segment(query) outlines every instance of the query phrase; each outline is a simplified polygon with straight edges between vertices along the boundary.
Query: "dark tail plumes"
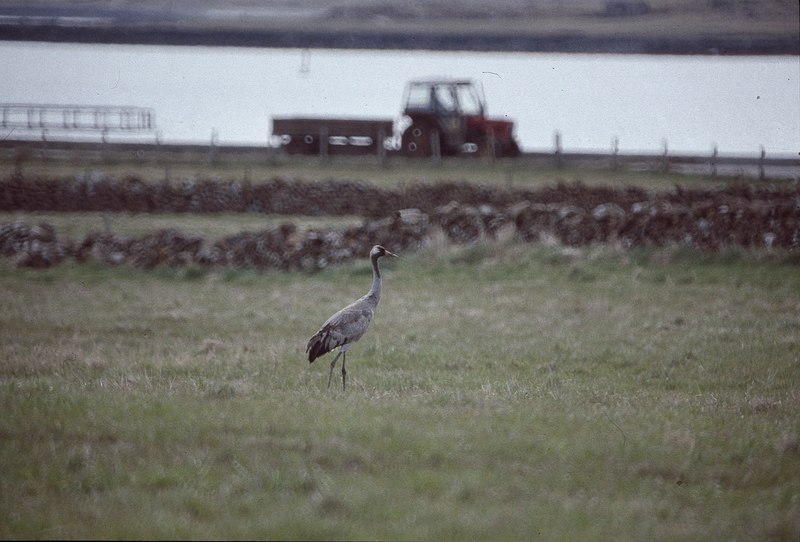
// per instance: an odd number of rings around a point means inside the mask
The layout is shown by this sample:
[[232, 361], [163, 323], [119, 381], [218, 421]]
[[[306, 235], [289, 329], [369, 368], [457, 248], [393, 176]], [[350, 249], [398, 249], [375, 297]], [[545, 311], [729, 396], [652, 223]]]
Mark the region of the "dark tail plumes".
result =
[[313, 363], [315, 359], [329, 352], [332, 348], [327, 348], [329, 344], [327, 329], [322, 329], [313, 336], [309, 341], [307, 345], [306, 352], [308, 352], [308, 359], [310, 363]]

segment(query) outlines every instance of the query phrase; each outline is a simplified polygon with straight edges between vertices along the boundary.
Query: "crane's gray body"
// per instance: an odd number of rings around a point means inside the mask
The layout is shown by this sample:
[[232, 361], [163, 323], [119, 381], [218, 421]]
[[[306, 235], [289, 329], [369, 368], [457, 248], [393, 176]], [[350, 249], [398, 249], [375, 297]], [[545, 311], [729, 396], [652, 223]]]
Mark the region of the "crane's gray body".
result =
[[380, 292], [375, 295], [371, 292], [337, 312], [326, 321], [321, 328], [309, 341], [307, 348], [310, 362], [340, 346], [345, 353], [352, 344], [358, 341], [367, 330], [374, 316], [380, 297]]
[[[374, 316], [381, 297], [382, 281], [378, 261], [380, 257], [386, 255], [397, 256], [377, 244], [371, 251], [370, 255], [373, 271], [373, 283], [367, 294], [340, 310], [327, 319], [320, 329], [308, 342], [306, 350], [310, 362], [340, 346], [340, 351], [331, 363], [328, 386], [330, 385], [333, 369], [339, 357], [345, 355], [351, 345], [359, 340], [366, 332]], [[345, 356], [342, 363], [343, 389], [346, 381]]]

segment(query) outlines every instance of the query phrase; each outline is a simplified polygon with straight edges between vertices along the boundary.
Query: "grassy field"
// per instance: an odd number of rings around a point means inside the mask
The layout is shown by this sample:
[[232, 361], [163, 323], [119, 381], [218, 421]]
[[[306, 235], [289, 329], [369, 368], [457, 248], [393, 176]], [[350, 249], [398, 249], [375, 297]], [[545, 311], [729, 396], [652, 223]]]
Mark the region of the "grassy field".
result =
[[304, 357], [305, 342], [330, 313], [367, 290], [370, 279], [369, 265], [363, 261], [313, 274], [192, 269], [151, 271], [66, 264], [43, 271], [18, 270], [0, 261], [0, 538], [133, 538], [679, 540], [797, 540], [800, 535], [800, 279], [796, 257], [787, 254], [731, 252], [706, 256], [682, 249], [619, 253], [609, 249], [579, 250], [511, 243], [457, 248], [438, 246], [385, 263], [384, 298], [372, 328], [348, 356], [348, 389], [325, 389], [329, 356], [309, 366]]
[[520, 188], [535, 187], [552, 182], [580, 182], [590, 185], [632, 185], [652, 189], [669, 189], [674, 186], [715, 187], [743, 181], [726, 177], [709, 177], [658, 172], [642, 172], [580, 167], [566, 167], [558, 169], [549, 164], [527, 159], [499, 160], [494, 163], [481, 160], [445, 159], [440, 163], [423, 160], [409, 160], [394, 157], [383, 166], [371, 157], [341, 157], [325, 162], [313, 157], [276, 157], [272, 160], [219, 160], [215, 162], [165, 159], [163, 164], [155, 161], [118, 160], [108, 162], [84, 160], [52, 159], [34, 159], [19, 165], [7, 156], [0, 158], [0, 178], [10, 177], [19, 167], [25, 177], [78, 177], [107, 176], [120, 179], [134, 172], [137, 178], [147, 182], [161, 183], [166, 178], [176, 181], [191, 179], [231, 179], [241, 181], [246, 179], [254, 183], [277, 177], [311, 180], [362, 180], [378, 186], [390, 188], [420, 182], [461, 181]]
[[316, 228], [345, 227], [361, 224], [364, 219], [357, 216], [331, 216], [271, 215], [256, 213], [216, 213], [212, 214], [146, 213], [111, 213], [91, 212], [79, 213], [37, 212], [0, 212], [0, 224], [21, 222], [31, 226], [44, 222], [54, 226], [58, 236], [71, 238], [76, 240], [87, 234], [105, 231], [106, 223], [112, 232], [126, 236], [135, 237], [151, 234], [156, 230], [173, 228], [187, 234], [201, 235], [210, 239], [218, 239], [245, 231], [258, 231], [288, 222], [296, 225], [301, 230]]

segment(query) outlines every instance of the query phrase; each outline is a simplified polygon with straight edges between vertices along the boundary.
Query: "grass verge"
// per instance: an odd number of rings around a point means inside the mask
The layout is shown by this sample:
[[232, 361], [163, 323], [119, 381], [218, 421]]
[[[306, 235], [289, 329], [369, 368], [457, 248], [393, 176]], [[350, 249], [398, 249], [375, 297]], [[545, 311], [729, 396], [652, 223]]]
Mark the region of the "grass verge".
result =
[[791, 255], [734, 251], [706, 256], [682, 249], [619, 253], [603, 248], [579, 250], [510, 243], [467, 247], [434, 247], [386, 264], [383, 303], [370, 331], [348, 355], [349, 389], [325, 389], [329, 356], [310, 366], [304, 358], [304, 343], [330, 313], [367, 290], [371, 274], [366, 261], [311, 274], [159, 269], [153, 272], [70, 264], [36, 272], [0, 265], [0, 535], [4, 538], [97, 538], [644, 539], [796, 539], [800, 533], [800, 392], [800, 274]]
[[258, 231], [287, 223], [295, 224], [299, 229], [342, 227], [360, 225], [364, 219], [357, 216], [321, 216], [275, 215], [256, 213], [164, 213], [88, 212], [50, 212], [0, 211], [0, 224], [19, 222], [32, 226], [45, 222], [53, 226], [59, 237], [77, 239], [90, 233], [105, 232], [107, 227], [112, 233], [133, 237], [148, 235], [160, 229], [176, 229], [187, 234], [201, 235], [210, 239], [217, 239], [238, 234], [244, 231]]
[[629, 171], [587, 166], [555, 168], [552, 163], [535, 159], [506, 159], [493, 162], [479, 159], [447, 158], [437, 162], [421, 159], [392, 158], [382, 165], [373, 157], [338, 157], [323, 161], [316, 157], [280, 156], [255, 160], [219, 159], [211, 163], [206, 160], [178, 160], [165, 155], [161, 160], [118, 160], [100, 161], [38, 157], [19, 164], [9, 157], [0, 157], [0, 177], [12, 176], [18, 170], [27, 177], [109, 177], [121, 179], [131, 175], [146, 182], [160, 183], [167, 179], [178, 181], [189, 179], [230, 179], [255, 183], [277, 177], [311, 180], [362, 180], [383, 188], [392, 188], [420, 182], [461, 181], [516, 188], [533, 188], [554, 182], [579, 182], [590, 185], [633, 186], [657, 190], [669, 189], [676, 185], [698, 187], [717, 187], [743, 181], [736, 178], [693, 175], [655, 171]]

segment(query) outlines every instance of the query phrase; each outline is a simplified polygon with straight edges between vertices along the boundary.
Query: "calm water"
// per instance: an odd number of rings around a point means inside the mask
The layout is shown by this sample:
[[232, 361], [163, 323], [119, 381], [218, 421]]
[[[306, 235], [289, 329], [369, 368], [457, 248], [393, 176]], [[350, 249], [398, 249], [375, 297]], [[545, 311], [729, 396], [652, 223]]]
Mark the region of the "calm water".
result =
[[[321, 50], [61, 44], [0, 42], [0, 102], [16, 102], [143, 106], [155, 109], [160, 139], [165, 142], [208, 142], [214, 132], [219, 143], [267, 144], [272, 116], [301, 115], [390, 118], [399, 116], [403, 87], [409, 79], [437, 76], [470, 77], [483, 83], [490, 114], [516, 120], [518, 138], [524, 150], [551, 150], [555, 131], [560, 131], [565, 150], [606, 150], [616, 136], [623, 152], [659, 152], [666, 140], [672, 152], [708, 153], [716, 142], [721, 153], [757, 155], [762, 144], [769, 154], [796, 156], [800, 153], [800, 59], [794, 57], [672, 57], [584, 55]], [[0, 137], [9, 137], [8, 129]]]

